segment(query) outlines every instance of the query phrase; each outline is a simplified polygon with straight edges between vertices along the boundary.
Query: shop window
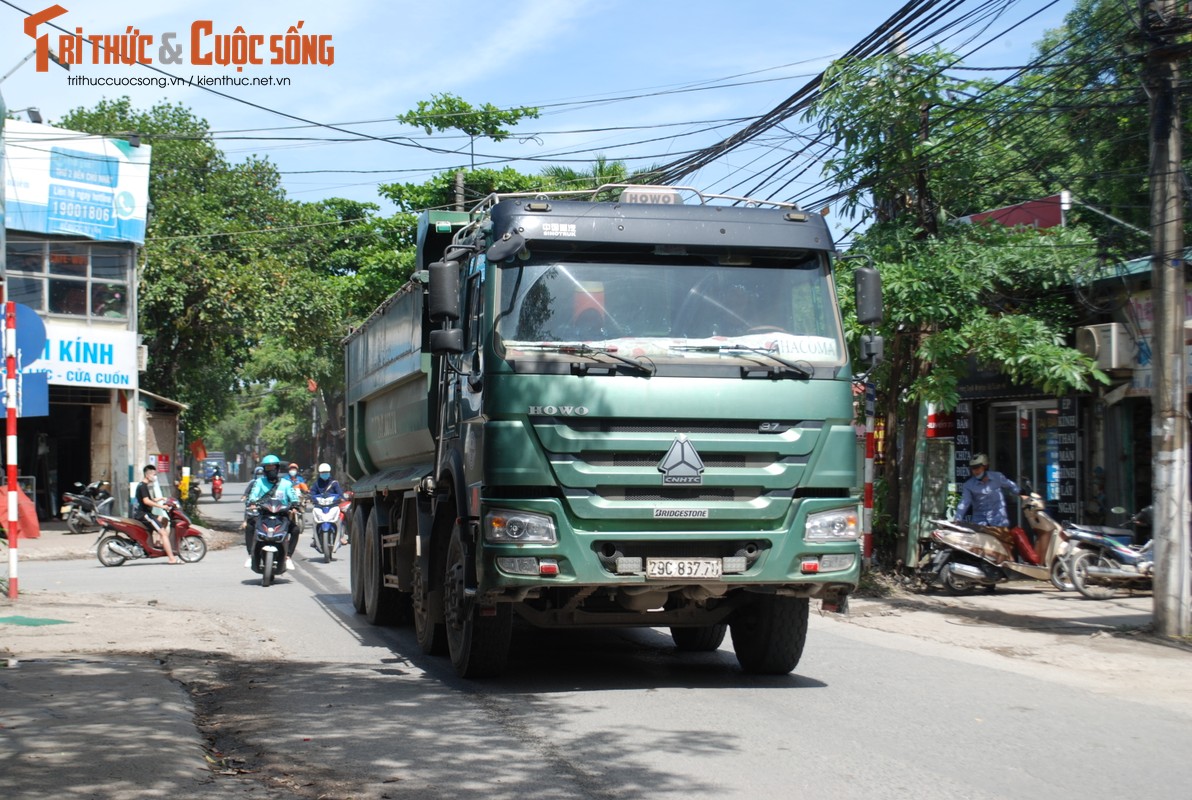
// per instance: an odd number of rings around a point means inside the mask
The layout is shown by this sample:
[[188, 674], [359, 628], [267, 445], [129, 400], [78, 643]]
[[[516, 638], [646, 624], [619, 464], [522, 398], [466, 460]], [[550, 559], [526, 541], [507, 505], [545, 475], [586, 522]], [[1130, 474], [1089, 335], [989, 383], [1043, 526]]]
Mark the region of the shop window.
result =
[[76, 281], [53, 279], [49, 281], [49, 296], [48, 311], [52, 314], [65, 314], [83, 316], [87, 314], [87, 283], [83, 281]]
[[128, 251], [122, 248], [107, 246], [91, 245], [91, 276], [96, 279], [122, 281], [127, 280], [128, 268]]
[[127, 318], [128, 308], [128, 301], [126, 287], [121, 284], [93, 284], [91, 298], [91, 316], [110, 318]]
[[50, 243], [49, 248], [49, 274], [58, 275], [86, 278], [88, 269], [88, 245], [69, 243]]
[[8, 299], [38, 310], [42, 310], [44, 297], [44, 281], [34, 278], [19, 277], [9, 274], [6, 280]]
[[56, 315], [110, 319], [127, 319], [130, 307], [129, 283], [132, 273], [132, 247], [85, 242], [68, 242], [10, 235], [6, 244], [9, 291], [11, 299], [29, 306], [39, 312]]

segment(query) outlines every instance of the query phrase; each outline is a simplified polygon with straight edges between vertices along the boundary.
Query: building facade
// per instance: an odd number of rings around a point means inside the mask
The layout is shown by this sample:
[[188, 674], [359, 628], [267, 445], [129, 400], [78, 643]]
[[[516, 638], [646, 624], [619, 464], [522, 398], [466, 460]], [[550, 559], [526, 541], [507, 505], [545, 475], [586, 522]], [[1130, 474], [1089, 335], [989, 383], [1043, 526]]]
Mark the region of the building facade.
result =
[[137, 326], [137, 261], [147, 222], [150, 147], [39, 124], [7, 120], [3, 123], [4, 238], [2, 243], [5, 298], [33, 309], [44, 323], [46, 338], [40, 354], [23, 368], [22, 375], [45, 374], [48, 385], [48, 404], [35, 413], [23, 412], [18, 425], [18, 472], [31, 480], [40, 517], [57, 516], [63, 492], [96, 479], [110, 480], [119, 512], [126, 508], [130, 490], [145, 462], [165, 467], [164, 483], [177, 470], [177, 420], [181, 405], [141, 390], [139, 376], [146, 366]]

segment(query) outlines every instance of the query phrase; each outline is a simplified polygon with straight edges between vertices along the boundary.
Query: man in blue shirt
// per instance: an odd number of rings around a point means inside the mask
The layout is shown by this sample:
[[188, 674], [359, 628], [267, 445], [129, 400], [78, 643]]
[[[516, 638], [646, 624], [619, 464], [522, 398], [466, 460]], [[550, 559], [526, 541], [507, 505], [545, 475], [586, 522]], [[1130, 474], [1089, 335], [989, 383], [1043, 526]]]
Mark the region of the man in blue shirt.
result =
[[1022, 494], [1017, 484], [1002, 474], [988, 469], [988, 457], [984, 454], [975, 454], [970, 462], [971, 477], [962, 485], [962, 496], [956, 511], [956, 519], [961, 521], [971, 509], [972, 522], [986, 525], [1006, 527], [1010, 526], [1004, 492], [1007, 488], [1016, 495]]

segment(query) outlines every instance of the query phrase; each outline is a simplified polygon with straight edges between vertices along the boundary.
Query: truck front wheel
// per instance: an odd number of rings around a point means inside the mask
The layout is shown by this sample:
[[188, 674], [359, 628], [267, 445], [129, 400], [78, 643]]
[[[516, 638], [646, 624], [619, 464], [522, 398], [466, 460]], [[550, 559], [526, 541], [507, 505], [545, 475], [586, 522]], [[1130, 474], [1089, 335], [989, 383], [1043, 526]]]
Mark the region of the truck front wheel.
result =
[[461, 527], [457, 520], [452, 532], [445, 562], [444, 585], [444, 614], [449, 653], [457, 674], [465, 678], [478, 678], [498, 675], [504, 669], [509, 653], [512, 629], [512, 610], [510, 604], [498, 604], [492, 608], [483, 608], [473, 603], [466, 613], [466, 554]]
[[752, 603], [736, 612], [730, 623], [731, 637], [735, 654], [742, 669], [748, 673], [781, 675], [789, 673], [798, 665], [804, 647], [808, 625], [809, 599], [760, 594]]

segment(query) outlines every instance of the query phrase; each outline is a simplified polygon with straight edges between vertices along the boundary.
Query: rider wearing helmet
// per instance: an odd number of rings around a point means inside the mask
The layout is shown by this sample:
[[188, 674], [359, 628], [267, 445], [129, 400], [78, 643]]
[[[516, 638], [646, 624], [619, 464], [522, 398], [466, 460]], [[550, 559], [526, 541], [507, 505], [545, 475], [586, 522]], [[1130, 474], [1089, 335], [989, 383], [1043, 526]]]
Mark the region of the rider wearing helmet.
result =
[[[261, 462], [262, 475], [258, 476], [251, 486], [248, 494], [247, 503], [252, 506], [270, 493], [282, 499], [293, 507], [301, 502], [301, 497], [286, 476], [280, 473], [281, 466], [280, 459], [275, 455], [267, 455]], [[290, 534], [287, 549], [287, 570], [293, 567], [291, 559], [297, 543], [297, 525], [291, 510]], [[251, 559], [254, 530], [245, 523], [245, 544], [251, 558], [247, 566], [251, 566]]]
[[299, 465], [292, 461], [287, 468], [287, 476], [292, 485], [299, 491], [304, 493], [309, 492], [309, 488], [300, 473]]
[[246, 503], [250, 492], [251, 491], [255, 481], [263, 474], [263, 468], [260, 466], [256, 466], [254, 470], [252, 478], [246, 487], [241, 499]]
[[[343, 492], [337, 480], [333, 478], [330, 464], [325, 462], [319, 464], [317, 468], [317, 476], [311, 488], [312, 495], [329, 495], [342, 496]], [[341, 545], [349, 544], [346, 532], [341, 537]], [[312, 538], [312, 547], [318, 547], [317, 541]]]

